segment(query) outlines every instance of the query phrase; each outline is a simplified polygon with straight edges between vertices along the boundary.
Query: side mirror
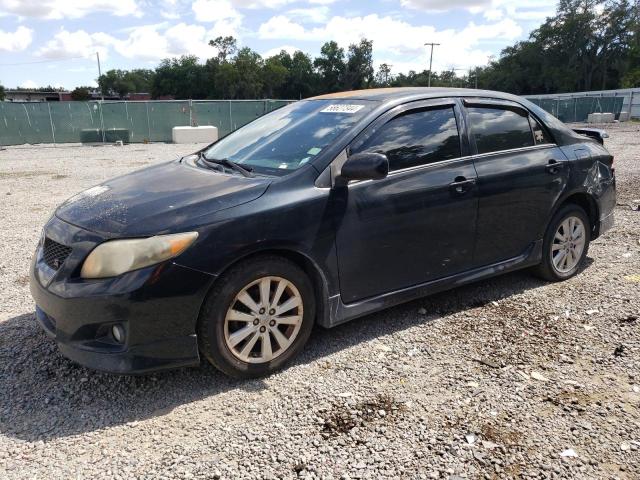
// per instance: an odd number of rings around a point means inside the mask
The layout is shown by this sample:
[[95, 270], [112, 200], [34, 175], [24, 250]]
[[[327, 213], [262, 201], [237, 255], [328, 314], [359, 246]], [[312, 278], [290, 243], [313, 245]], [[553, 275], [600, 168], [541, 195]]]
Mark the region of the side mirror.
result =
[[348, 157], [347, 161], [341, 166], [340, 178], [347, 182], [353, 180], [376, 180], [385, 178], [389, 172], [389, 162], [386, 155], [379, 153], [359, 153]]

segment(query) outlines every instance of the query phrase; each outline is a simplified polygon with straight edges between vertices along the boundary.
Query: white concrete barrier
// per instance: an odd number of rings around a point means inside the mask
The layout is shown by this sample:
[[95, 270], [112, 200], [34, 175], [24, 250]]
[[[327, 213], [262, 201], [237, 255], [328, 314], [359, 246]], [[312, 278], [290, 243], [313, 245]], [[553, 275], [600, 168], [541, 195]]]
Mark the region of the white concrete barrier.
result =
[[172, 128], [172, 139], [173, 143], [183, 144], [190, 143], [212, 143], [218, 139], [218, 129], [214, 126], [200, 126], [196, 127], [182, 126], [178, 126]]
[[630, 120], [630, 113], [626, 111], [621, 111], [619, 115], [619, 122], [625, 122]]
[[603, 123], [602, 113], [592, 113], [588, 115], [588, 120], [587, 118], [588, 123]]
[[615, 119], [615, 114], [613, 113], [602, 113], [602, 119], [603, 123], [613, 123]]

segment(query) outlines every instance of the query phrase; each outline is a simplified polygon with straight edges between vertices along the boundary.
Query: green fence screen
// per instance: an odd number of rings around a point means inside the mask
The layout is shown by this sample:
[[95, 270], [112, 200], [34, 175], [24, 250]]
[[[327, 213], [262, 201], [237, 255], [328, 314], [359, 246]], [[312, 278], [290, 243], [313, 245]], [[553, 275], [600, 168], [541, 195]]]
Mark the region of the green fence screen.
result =
[[582, 97], [532, 98], [527, 99], [534, 103], [564, 122], [586, 122], [587, 118], [590, 113], [614, 113], [617, 119], [622, 110], [624, 101], [624, 96], [586, 96]]
[[32, 144], [41, 143], [80, 143], [82, 133], [93, 129], [93, 138], [109, 141], [111, 137], [108, 133], [115, 129], [127, 131], [129, 140], [134, 143], [149, 142], [170, 142], [172, 138], [172, 127], [177, 126], [217, 126], [220, 138], [256, 118], [289, 103], [284, 100], [210, 100], [156, 101], [54, 102], [28, 103], [0, 102], [0, 145]]

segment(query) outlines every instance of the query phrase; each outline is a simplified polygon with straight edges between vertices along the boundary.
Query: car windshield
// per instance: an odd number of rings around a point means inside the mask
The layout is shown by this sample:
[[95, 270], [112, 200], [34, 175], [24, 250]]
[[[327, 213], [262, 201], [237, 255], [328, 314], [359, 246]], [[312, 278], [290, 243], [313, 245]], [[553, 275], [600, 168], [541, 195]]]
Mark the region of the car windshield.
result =
[[377, 102], [347, 99], [306, 100], [293, 103], [267, 114], [244, 126], [218, 141], [203, 153], [207, 160], [229, 160], [246, 167], [257, 173], [282, 176], [308, 163], [341, 134], [362, 118], [376, 106]]

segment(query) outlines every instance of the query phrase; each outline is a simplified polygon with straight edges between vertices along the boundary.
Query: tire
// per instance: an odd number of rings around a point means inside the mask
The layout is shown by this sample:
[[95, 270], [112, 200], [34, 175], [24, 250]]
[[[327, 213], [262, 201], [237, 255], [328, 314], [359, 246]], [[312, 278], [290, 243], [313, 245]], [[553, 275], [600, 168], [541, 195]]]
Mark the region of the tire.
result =
[[[559, 209], [550, 222], [545, 233], [543, 244], [542, 262], [533, 269], [533, 273], [545, 280], [555, 282], [569, 279], [578, 273], [587, 255], [591, 238], [591, 226], [588, 216], [580, 206], [573, 204], [567, 204]], [[567, 225], [574, 230], [573, 236], [568, 240], [561, 238]], [[583, 228], [583, 245], [578, 249], [581, 240], [577, 233], [580, 229], [576, 226], [581, 223]], [[566, 265], [562, 263], [566, 257]]]
[[[200, 351], [214, 366], [226, 374], [238, 378], [254, 378], [268, 375], [280, 369], [301, 351], [310, 336], [315, 318], [315, 298], [311, 281], [302, 269], [292, 262], [282, 257], [270, 255], [251, 259], [234, 266], [217, 281], [206, 299], [198, 321], [197, 332]], [[266, 303], [261, 300], [266, 294], [270, 300]]]

